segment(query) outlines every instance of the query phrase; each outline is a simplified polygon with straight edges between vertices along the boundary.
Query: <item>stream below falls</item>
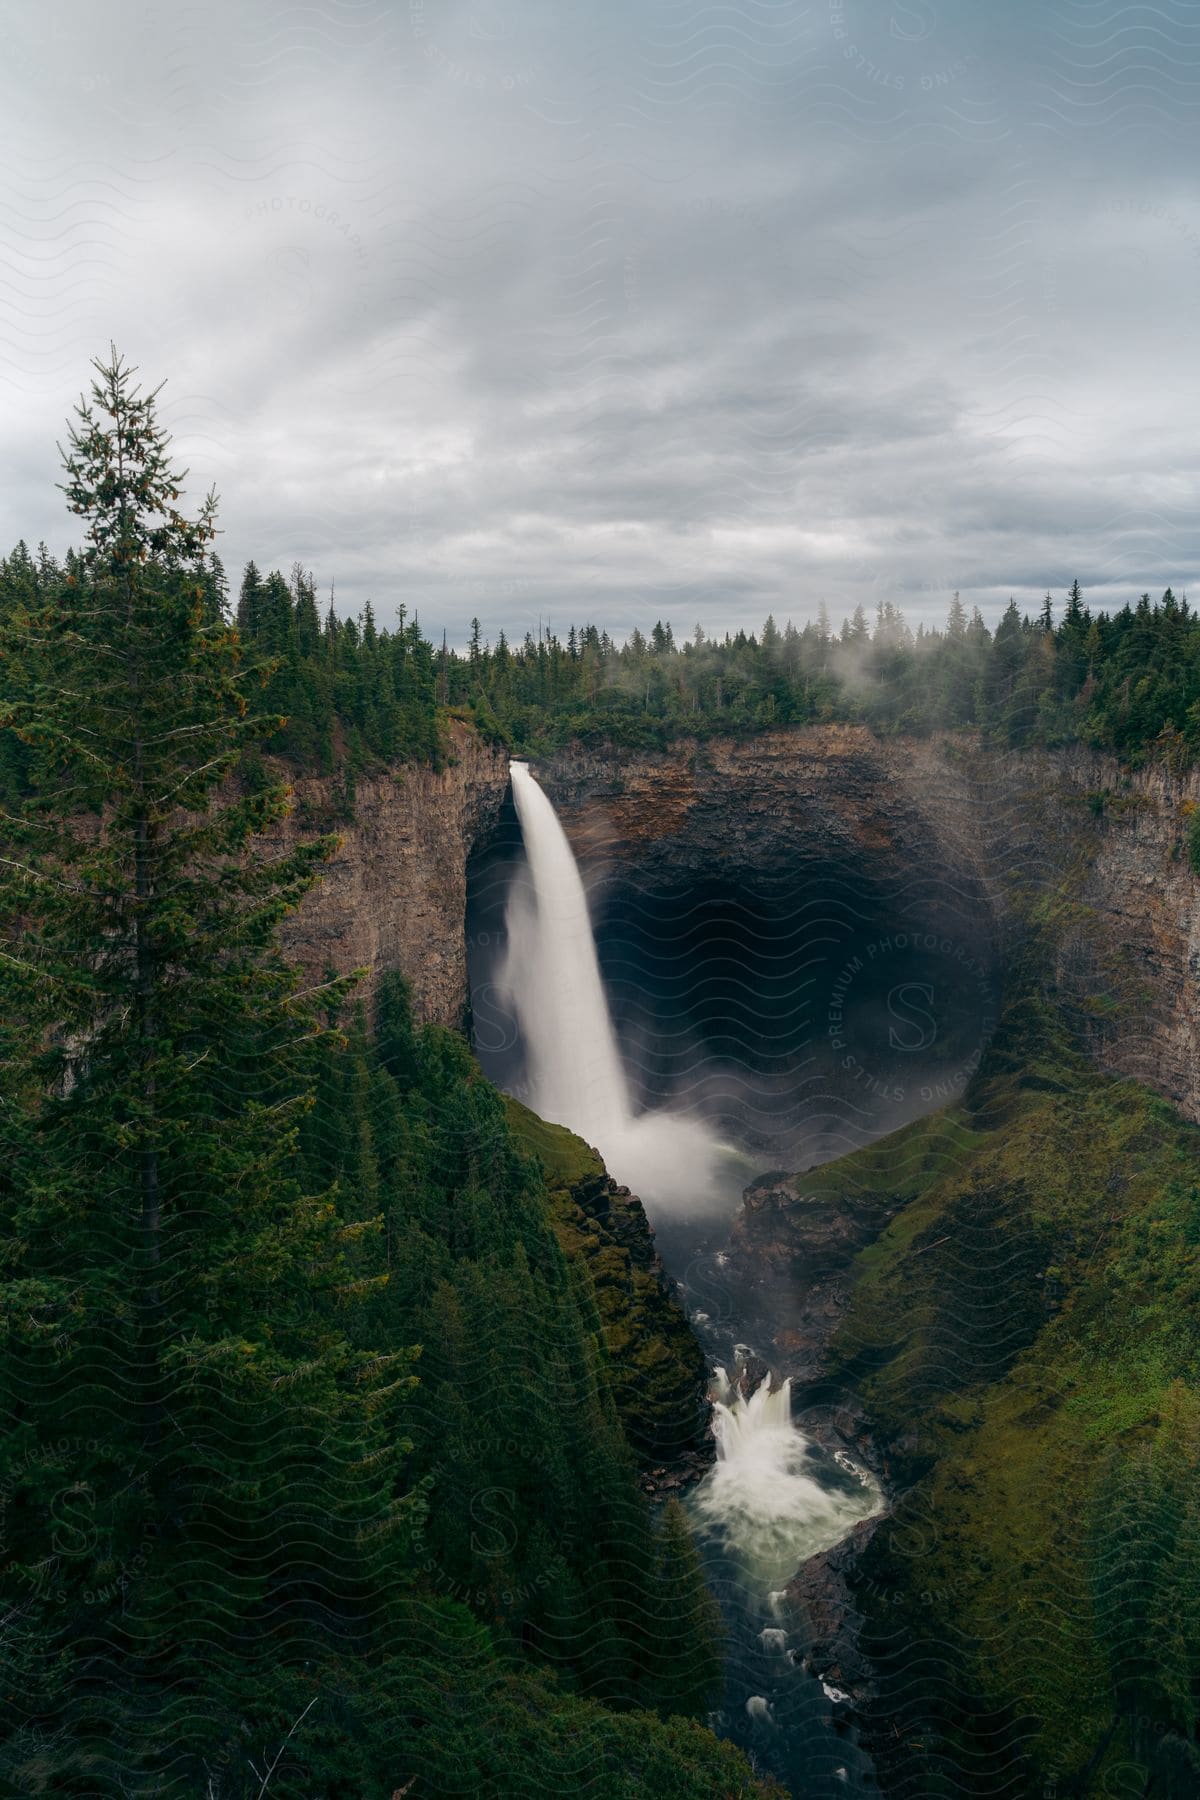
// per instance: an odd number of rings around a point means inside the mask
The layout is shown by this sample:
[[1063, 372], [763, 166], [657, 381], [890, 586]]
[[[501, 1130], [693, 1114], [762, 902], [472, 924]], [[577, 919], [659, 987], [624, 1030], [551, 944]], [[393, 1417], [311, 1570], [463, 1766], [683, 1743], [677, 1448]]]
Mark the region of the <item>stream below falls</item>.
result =
[[716, 1731], [751, 1752], [757, 1763], [804, 1800], [877, 1793], [870, 1761], [860, 1747], [848, 1699], [812, 1672], [784, 1589], [807, 1559], [839, 1542], [857, 1522], [879, 1511], [884, 1503], [877, 1482], [843, 1449], [814, 1442], [796, 1427], [792, 1383], [778, 1379], [753, 1348], [756, 1320], [711, 1307], [710, 1295], [720, 1284], [721, 1244], [752, 1164], [695, 1117], [663, 1110], [638, 1111], [627, 1080], [603, 985], [582, 877], [552, 804], [526, 765], [514, 761], [510, 772], [529, 878], [513, 885], [507, 911], [507, 953], [501, 979], [522, 1033], [525, 1067], [523, 1096], [539, 1115], [573, 1130], [600, 1151], [612, 1176], [639, 1194], [655, 1229], [661, 1256], [676, 1282], [712, 1366], [716, 1462], [686, 1498], [687, 1509], [728, 1633], [724, 1693], [711, 1722]]

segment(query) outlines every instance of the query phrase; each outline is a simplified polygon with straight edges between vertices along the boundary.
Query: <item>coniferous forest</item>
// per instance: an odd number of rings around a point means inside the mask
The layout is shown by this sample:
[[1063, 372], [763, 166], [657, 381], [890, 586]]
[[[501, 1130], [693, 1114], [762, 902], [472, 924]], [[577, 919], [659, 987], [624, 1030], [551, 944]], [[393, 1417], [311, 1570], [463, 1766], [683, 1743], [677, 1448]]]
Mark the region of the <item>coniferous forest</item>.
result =
[[1200, 1800], [1200, 553], [1195, 294], [1200, 263], [1200, 3], [964, 0], [239, 1], [10, 4], [0, 14], [0, 1800]]
[[[1082, 744], [1180, 774], [1200, 749], [1200, 617], [1172, 590], [1096, 614], [1077, 584], [1029, 618], [1011, 603], [993, 631], [954, 598], [944, 630], [912, 632], [888, 601], [848, 619], [677, 641], [666, 623], [617, 645], [595, 626], [455, 649], [424, 634], [415, 601], [380, 595], [398, 622], [339, 618], [306, 570], [264, 575], [250, 562], [234, 594], [216, 552], [217, 498], [189, 507], [157, 406], [116, 353], [103, 360], [68, 432], [62, 486], [79, 544], [61, 560], [19, 544], [0, 566], [0, 803], [3, 807], [0, 1189], [3, 1199], [0, 1787], [15, 1794], [391, 1799], [398, 1795], [769, 1796], [772, 1780], [708, 1727], [722, 1675], [723, 1625], [683, 1508], [648, 1497], [644, 1476], [684, 1411], [690, 1448], [706, 1441], [700, 1348], [594, 1210], [604, 1174], [570, 1133], [542, 1124], [486, 1081], [462, 1035], [416, 1022], [404, 978], [303, 980], [281, 951], [280, 929], [323, 877], [336, 837], [279, 838], [292, 775], [336, 776], [351, 815], [356, 777], [380, 766], [445, 763], [452, 719], [526, 755], [571, 743], [657, 749], [677, 739], [845, 720], [886, 735], [960, 731], [993, 750]], [[1106, 1463], [1118, 1526], [1141, 1467]]]
[[[802, 628], [768, 617], [759, 632], [677, 638], [670, 623], [657, 622], [648, 637], [636, 628], [620, 645], [591, 623], [511, 644], [504, 633], [484, 643], [476, 619], [466, 649], [431, 643], [407, 597], [396, 603], [397, 625], [380, 629], [370, 602], [358, 618], [337, 618], [332, 598], [322, 604], [314, 575], [294, 564], [289, 579], [248, 562], [234, 596], [218, 555], [210, 553], [198, 579], [207, 622], [235, 622], [245, 676], [261, 678], [258, 705], [282, 721], [243, 748], [243, 767], [257, 768], [263, 752], [284, 756], [297, 768], [353, 776], [380, 762], [414, 759], [438, 763], [447, 713], [468, 717], [486, 736], [522, 754], [536, 754], [571, 740], [655, 749], [681, 736], [738, 735], [805, 723], [861, 722], [884, 734], [973, 728], [996, 746], [1056, 746], [1078, 741], [1137, 765], [1157, 759], [1179, 772], [1200, 753], [1200, 617], [1183, 594], [1133, 595], [1119, 610], [1092, 612], [1077, 581], [1057, 600], [1048, 591], [1034, 617], [1010, 601], [993, 631], [954, 594], [943, 630], [911, 629], [891, 601], [879, 601], [870, 619], [861, 605], [835, 630], [821, 605]], [[6, 613], [46, 601], [82, 577], [81, 558], [69, 554], [63, 564], [20, 543], [0, 565], [0, 601]], [[3, 741], [3, 775], [18, 792], [29, 753], [11, 734]]]
[[274, 858], [253, 851], [288, 801], [255, 758], [264, 744], [319, 761], [339, 730], [373, 754], [437, 755], [433, 658], [417, 634], [318, 625], [310, 591], [269, 580], [246, 635], [227, 618], [212, 548], [215, 501], [188, 515], [154, 404], [114, 355], [78, 412], [65, 457], [64, 489], [83, 541], [62, 568], [18, 554], [6, 563], [2, 658], [7, 779], [3, 860], [2, 1389], [3, 1668], [0, 1785], [10, 1794], [373, 1795], [566, 1791], [602, 1770], [606, 1794], [760, 1793], [744, 1760], [698, 1724], [719, 1671], [719, 1630], [682, 1515], [648, 1510], [585, 1262], [563, 1249], [560, 1195], [458, 1036], [413, 1025], [403, 981], [384, 982], [370, 1021], [346, 978], [303, 992], [277, 947], [279, 923], [321, 876], [328, 838]]

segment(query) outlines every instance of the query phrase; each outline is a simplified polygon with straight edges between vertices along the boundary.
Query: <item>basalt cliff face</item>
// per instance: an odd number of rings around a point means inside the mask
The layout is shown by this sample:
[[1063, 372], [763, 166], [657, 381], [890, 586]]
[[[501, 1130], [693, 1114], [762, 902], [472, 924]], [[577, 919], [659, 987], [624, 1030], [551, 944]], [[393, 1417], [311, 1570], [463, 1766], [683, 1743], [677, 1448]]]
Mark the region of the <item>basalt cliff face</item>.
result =
[[273, 836], [280, 847], [320, 831], [334, 831], [342, 840], [323, 877], [283, 932], [287, 953], [316, 982], [329, 971], [368, 970], [363, 992], [369, 1000], [379, 974], [399, 969], [410, 982], [415, 1017], [422, 1022], [461, 1028], [468, 1010], [465, 922], [467, 863], [472, 849], [496, 820], [508, 784], [507, 757], [458, 721], [453, 722], [447, 764], [440, 772], [411, 764], [358, 781], [347, 819], [339, 785], [328, 778], [303, 777], [294, 781], [294, 811]]
[[982, 797], [1002, 793], [1001, 803], [985, 807], [986, 852], [1010, 919], [1042, 918], [1056, 945], [1055, 966], [1059, 994], [1094, 1059], [1109, 1072], [1138, 1080], [1173, 1101], [1186, 1119], [1200, 1123], [1200, 881], [1189, 865], [1187, 842], [1190, 818], [1200, 804], [1200, 775], [1174, 776], [1159, 766], [1130, 773], [1111, 759], [1073, 748], [1062, 752], [992, 758], [978, 781]]
[[610, 878], [649, 886], [679, 872], [722, 865], [761, 876], [838, 868], [875, 887], [898, 921], [993, 948], [1002, 964], [1036, 923], [1050, 944], [1060, 995], [1101, 1067], [1142, 1081], [1175, 1102], [1185, 1117], [1200, 1122], [1200, 883], [1190, 869], [1185, 845], [1189, 816], [1200, 804], [1200, 775], [1173, 776], [1160, 766], [1131, 773], [1113, 760], [1076, 747], [1050, 752], [996, 752], [961, 736], [880, 741], [862, 727], [828, 726], [770, 733], [748, 740], [683, 744], [664, 754], [561, 754], [539, 770], [581, 860], [610, 870]]
[[[591, 879], [648, 889], [720, 869], [728, 880], [817, 881], [832, 868], [873, 891], [895, 920], [1007, 957], [1036, 916], [1051, 934], [1060, 992], [1100, 1065], [1142, 1081], [1176, 1102], [1185, 1117], [1200, 1121], [1200, 889], [1184, 848], [1188, 817], [1200, 802], [1200, 776], [1174, 777], [1159, 767], [1132, 773], [1084, 750], [997, 753], [961, 737], [880, 741], [862, 727], [824, 726], [767, 733], [745, 741], [684, 742], [665, 753], [565, 751], [535, 766]], [[418, 1018], [458, 1027], [467, 1018], [469, 995], [464, 931], [468, 858], [493, 832], [507, 788], [507, 757], [455, 722], [448, 766], [439, 773], [413, 766], [358, 781], [350, 820], [337, 822], [335, 783], [311, 777], [296, 781], [296, 811], [278, 835], [283, 842], [333, 819], [342, 846], [286, 933], [289, 951], [311, 977], [362, 966], [374, 977], [394, 967], [409, 977]]]

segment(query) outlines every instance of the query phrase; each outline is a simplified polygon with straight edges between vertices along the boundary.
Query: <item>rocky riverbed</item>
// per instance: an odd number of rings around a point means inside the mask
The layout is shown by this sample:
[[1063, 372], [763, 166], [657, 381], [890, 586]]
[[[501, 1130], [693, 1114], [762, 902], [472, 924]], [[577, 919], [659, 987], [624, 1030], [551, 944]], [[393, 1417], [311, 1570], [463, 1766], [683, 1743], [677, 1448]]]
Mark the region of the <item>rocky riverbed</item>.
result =
[[[803, 1433], [847, 1468], [868, 1469], [889, 1498], [889, 1471], [856, 1396], [827, 1380], [827, 1351], [849, 1304], [852, 1265], [859, 1253], [875, 1239], [896, 1211], [839, 1191], [817, 1173], [769, 1171], [750, 1183], [720, 1259], [731, 1312], [743, 1331], [756, 1337], [761, 1355], [742, 1360], [738, 1376], [748, 1389], [770, 1375], [792, 1381], [794, 1415]], [[851, 1587], [854, 1569], [883, 1516], [882, 1512], [854, 1524], [842, 1541], [804, 1561], [776, 1601], [778, 1616], [799, 1646], [802, 1670], [818, 1679], [842, 1721], [854, 1720], [875, 1695], [871, 1667], [860, 1646], [861, 1617]]]

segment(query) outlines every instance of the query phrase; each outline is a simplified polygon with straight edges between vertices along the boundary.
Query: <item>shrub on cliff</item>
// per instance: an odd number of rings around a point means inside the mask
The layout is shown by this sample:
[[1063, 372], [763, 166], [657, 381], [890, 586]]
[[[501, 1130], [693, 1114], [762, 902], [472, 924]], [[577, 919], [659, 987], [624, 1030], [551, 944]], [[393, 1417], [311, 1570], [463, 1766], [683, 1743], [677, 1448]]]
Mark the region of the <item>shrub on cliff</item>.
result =
[[1200, 875], [1200, 809], [1196, 809], [1191, 815], [1188, 825], [1187, 835], [1188, 857], [1190, 867], [1195, 874]]

